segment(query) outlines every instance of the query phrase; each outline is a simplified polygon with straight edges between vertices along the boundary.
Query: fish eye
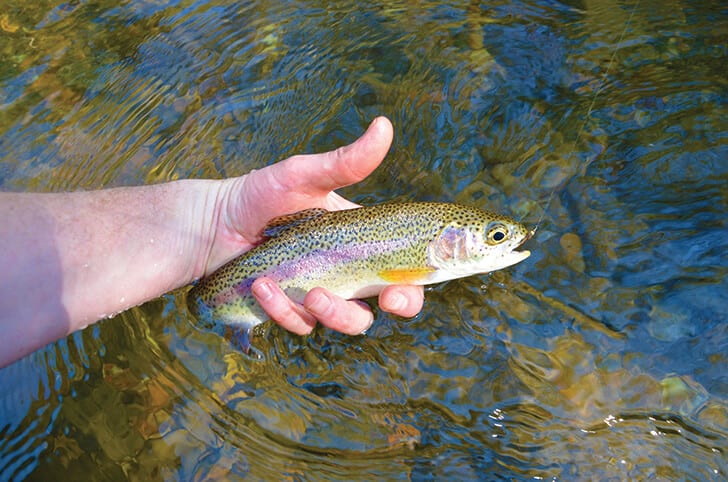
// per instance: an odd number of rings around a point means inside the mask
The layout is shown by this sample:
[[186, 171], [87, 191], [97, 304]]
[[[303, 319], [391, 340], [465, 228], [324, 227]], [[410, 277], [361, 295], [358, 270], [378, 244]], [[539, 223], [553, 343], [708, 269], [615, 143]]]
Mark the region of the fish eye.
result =
[[486, 235], [486, 239], [489, 244], [498, 244], [506, 240], [508, 235], [508, 231], [507, 227], [501, 224], [495, 224], [488, 228]]

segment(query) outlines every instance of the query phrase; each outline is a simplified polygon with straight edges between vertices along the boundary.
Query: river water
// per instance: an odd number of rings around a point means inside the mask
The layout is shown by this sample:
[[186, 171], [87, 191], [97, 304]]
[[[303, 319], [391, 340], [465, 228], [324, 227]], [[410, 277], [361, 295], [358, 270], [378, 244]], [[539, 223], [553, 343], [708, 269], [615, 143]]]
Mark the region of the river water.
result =
[[725, 74], [728, 45], [728, 9], [722, 1], [577, 1], [421, 2], [107, 1], [32, 2], [0, 0], [0, 189], [18, 191], [59, 191], [152, 183], [184, 178], [236, 176], [295, 154], [328, 150], [353, 141], [375, 115], [387, 115], [395, 125], [394, 145], [385, 163], [367, 181], [341, 192], [361, 204], [394, 199], [456, 201], [500, 211], [538, 228], [528, 261], [491, 275], [455, 281], [428, 289], [424, 311], [411, 321], [380, 313], [366, 336], [350, 337], [318, 329], [309, 337], [298, 337], [270, 325], [259, 345], [267, 360], [252, 362], [217, 334], [198, 329], [185, 307], [186, 288], [91, 326], [0, 371], [0, 480], [532, 480], [725, 480], [728, 476], [728, 84]]

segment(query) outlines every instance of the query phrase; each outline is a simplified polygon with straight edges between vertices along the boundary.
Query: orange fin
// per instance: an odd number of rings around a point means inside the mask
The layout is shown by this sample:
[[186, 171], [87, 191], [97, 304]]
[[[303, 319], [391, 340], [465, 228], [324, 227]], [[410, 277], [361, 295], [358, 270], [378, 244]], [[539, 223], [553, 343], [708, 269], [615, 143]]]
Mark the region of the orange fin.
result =
[[431, 267], [425, 267], [423, 268], [409, 268], [384, 270], [379, 272], [379, 276], [385, 281], [397, 284], [423, 284], [428, 280], [429, 276], [437, 270]]
[[268, 238], [277, 236], [288, 229], [301, 224], [305, 222], [316, 218], [328, 212], [326, 209], [320, 208], [312, 208], [270, 219], [263, 229], [262, 234], [263, 236]]

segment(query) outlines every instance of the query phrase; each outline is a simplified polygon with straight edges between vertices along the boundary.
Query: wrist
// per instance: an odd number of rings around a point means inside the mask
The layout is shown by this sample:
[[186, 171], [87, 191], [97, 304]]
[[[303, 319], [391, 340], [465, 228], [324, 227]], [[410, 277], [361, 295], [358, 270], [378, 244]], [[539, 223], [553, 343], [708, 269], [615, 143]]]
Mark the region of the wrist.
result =
[[237, 202], [245, 177], [220, 180], [182, 180], [171, 184], [178, 193], [178, 204], [177, 209], [181, 218], [179, 225], [186, 227], [175, 244], [179, 253], [185, 253], [190, 261], [186, 266], [187, 270], [182, 277], [185, 284], [208, 274], [252, 246], [251, 242], [234, 228]]

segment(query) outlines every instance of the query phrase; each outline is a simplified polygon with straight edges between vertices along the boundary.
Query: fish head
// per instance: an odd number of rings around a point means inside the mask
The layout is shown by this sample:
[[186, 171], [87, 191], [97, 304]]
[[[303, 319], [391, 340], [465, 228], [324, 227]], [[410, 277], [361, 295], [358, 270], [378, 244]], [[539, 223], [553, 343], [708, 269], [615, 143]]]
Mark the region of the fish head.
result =
[[441, 272], [441, 279], [451, 279], [490, 272], [516, 264], [530, 256], [530, 250], [517, 250], [535, 233], [518, 222], [507, 217], [479, 210], [478, 216], [471, 215], [464, 219], [458, 219], [444, 226], [429, 245], [428, 256], [430, 264]]

